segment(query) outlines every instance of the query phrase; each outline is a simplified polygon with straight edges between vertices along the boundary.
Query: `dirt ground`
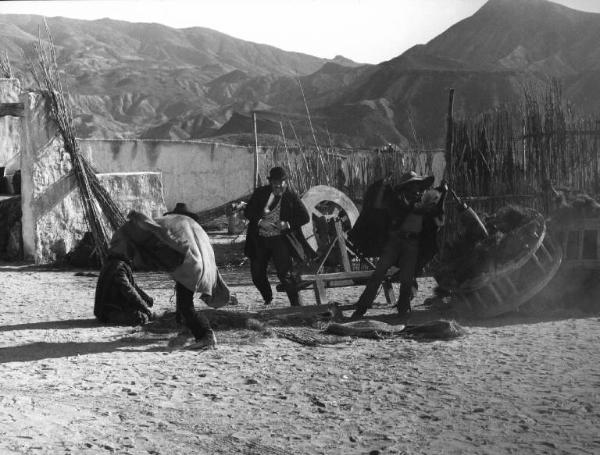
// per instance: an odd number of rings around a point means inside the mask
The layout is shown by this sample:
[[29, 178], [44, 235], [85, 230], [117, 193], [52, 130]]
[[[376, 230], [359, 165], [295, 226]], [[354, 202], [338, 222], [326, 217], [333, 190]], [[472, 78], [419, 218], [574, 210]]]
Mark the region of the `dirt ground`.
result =
[[[16, 453], [222, 454], [393, 454], [600, 453], [600, 317], [568, 310], [542, 318], [513, 315], [491, 321], [459, 322], [467, 328], [467, 336], [447, 341], [420, 342], [397, 338], [377, 340], [347, 338], [341, 343], [310, 347], [276, 336], [264, 336], [248, 330], [218, 331], [218, 349], [204, 352], [168, 348], [167, 343], [176, 333], [150, 334], [137, 328], [99, 326], [91, 316], [96, 276], [75, 276], [75, 270], [51, 270], [5, 264], [0, 266], [0, 454]], [[259, 311], [263, 305], [244, 268], [223, 273], [240, 303], [232, 311]], [[137, 274], [141, 285], [157, 300], [157, 311], [173, 310], [173, 284], [164, 274]], [[329, 290], [329, 299], [342, 303], [354, 303], [361, 291], [360, 287]], [[413, 318], [418, 321], [432, 316], [418, 306], [431, 291], [432, 281], [422, 280]], [[371, 315], [394, 314], [381, 295]], [[279, 292], [274, 305], [287, 306], [284, 296]], [[311, 303], [310, 293], [305, 291], [306, 303]]]

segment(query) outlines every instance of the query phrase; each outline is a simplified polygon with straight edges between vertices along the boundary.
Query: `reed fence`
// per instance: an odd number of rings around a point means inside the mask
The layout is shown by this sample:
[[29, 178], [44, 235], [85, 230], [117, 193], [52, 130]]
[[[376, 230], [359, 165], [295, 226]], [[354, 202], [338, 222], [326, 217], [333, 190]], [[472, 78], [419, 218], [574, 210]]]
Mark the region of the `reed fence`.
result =
[[433, 174], [433, 153], [415, 151], [382, 150], [378, 151], [358, 150], [350, 151], [346, 149], [342, 152], [334, 148], [287, 147], [283, 148], [277, 146], [264, 162], [265, 169], [274, 166], [281, 166], [287, 169], [290, 185], [297, 193], [302, 194], [311, 187], [317, 185], [326, 185], [334, 187], [346, 193], [353, 201], [360, 203], [367, 187], [378, 179], [391, 175], [393, 180], [399, 178], [402, 173], [414, 170], [419, 173], [429, 175]]
[[560, 84], [554, 81], [541, 94], [525, 90], [521, 106], [505, 106], [480, 115], [475, 118], [462, 119], [452, 122], [453, 136], [449, 158], [448, 173], [451, 184], [461, 196], [474, 197], [471, 204], [476, 210], [493, 211], [501, 204], [518, 203], [533, 207], [547, 214], [549, 210], [548, 193], [549, 184], [595, 195], [600, 194], [600, 119], [574, 115], [572, 106], [564, 101]]

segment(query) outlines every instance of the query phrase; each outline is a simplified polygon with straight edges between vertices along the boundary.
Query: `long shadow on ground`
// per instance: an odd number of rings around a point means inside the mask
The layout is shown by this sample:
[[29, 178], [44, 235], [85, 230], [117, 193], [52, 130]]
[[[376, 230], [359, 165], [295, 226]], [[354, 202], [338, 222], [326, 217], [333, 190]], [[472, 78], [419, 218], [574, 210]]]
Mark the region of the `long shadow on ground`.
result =
[[38, 342], [17, 346], [0, 348], [0, 363], [37, 361], [45, 359], [68, 357], [72, 356], [122, 351], [139, 352], [132, 347], [136, 346], [145, 345], [156, 343], [157, 339], [136, 339], [134, 343], [132, 339], [125, 339], [106, 342], [68, 342], [64, 343], [46, 342]]
[[0, 326], [0, 332], [16, 331], [21, 330], [40, 330], [63, 329], [92, 328], [102, 325], [94, 318], [90, 318], [88, 319], [60, 320], [28, 323], [4, 326]]

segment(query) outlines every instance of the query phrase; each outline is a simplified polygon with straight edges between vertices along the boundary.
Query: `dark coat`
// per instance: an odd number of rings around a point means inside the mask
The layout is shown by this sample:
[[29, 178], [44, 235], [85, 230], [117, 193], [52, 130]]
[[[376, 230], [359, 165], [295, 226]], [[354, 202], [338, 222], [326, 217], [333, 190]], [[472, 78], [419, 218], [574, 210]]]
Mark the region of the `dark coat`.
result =
[[391, 219], [389, 207], [391, 207], [394, 201], [394, 194], [391, 186], [387, 185], [384, 189], [381, 208], [377, 206], [376, 199], [383, 184], [383, 180], [379, 180], [368, 187], [363, 198], [363, 205], [359, 216], [348, 235], [350, 242], [358, 249], [360, 253], [367, 257], [376, 257], [380, 256], [381, 251], [387, 240]]
[[401, 225], [407, 215], [412, 212], [423, 214], [423, 226], [419, 239], [419, 254], [416, 273], [420, 273], [422, 268], [433, 258], [438, 251], [437, 233], [444, 220], [444, 210], [445, 192], [443, 192], [440, 201], [434, 209], [425, 211], [414, 208], [413, 204], [407, 205], [401, 203], [397, 196], [400, 190], [392, 189], [389, 185], [383, 189], [381, 202], [376, 200], [384, 181], [380, 180], [368, 187], [363, 200], [363, 208], [355, 224], [349, 234], [350, 240], [360, 253], [368, 257], [379, 257], [388, 237], [392, 225]]
[[[304, 262], [310, 249], [302, 233], [301, 227], [310, 221], [310, 217], [306, 208], [298, 196], [288, 188], [283, 193], [280, 204], [280, 220], [290, 223], [290, 229], [282, 232], [291, 249], [293, 256], [298, 260]], [[266, 185], [256, 189], [252, 195], [244, 211], [244, 215], [249, 221], [244, 252], [247, 257], [251, 259], [255, 258], [255, 251], [259, 247], [258, 243], [259, 233], [258, 223], [263, 215], [263, 211], [272, 191], [270, 185]]]
[[107, 314], [112, 311], [139, 311], [145, 314], [151, 314], [148, 307], [153, 305], [153, 299], [135, 284], [131, 267], [129, 263], [125, 258], [112, 255], [107, 258], [102, 268], [98, 279], [95, 296], [94, 314], [100, 321], [105, 322]]

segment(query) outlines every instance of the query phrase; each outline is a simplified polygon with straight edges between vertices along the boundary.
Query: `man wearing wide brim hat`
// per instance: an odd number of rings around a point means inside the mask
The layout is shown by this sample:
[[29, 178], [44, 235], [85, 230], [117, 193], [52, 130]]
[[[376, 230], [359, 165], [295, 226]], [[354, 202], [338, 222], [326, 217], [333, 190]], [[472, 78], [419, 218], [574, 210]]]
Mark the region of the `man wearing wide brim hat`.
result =
[[177, 202], [179, 203], [176, 203], [175, 207], [172, 211], [164, 213], [164, 216], [174, 214], [178, 214], [187, 216], [195, 221], [200, 224], [200, 219], [197, 214], [194, 213], [190, 211], [189, 210], [186, 203], [181, 202]]
[[289, 189], [285, 170], [281, 167], [275, 167], [270, 170], [268, 178], [270, 184], [256, 189], [252, 195], [244, 211], [245, 216], [249, 221], [244, 253], [250, 260], [252, 281], [261, 294], [265, 304], [270, 304], [273, 298], [272, 290], [268, 278], [267, 271], [268, 263], [272, 260], [280, 280], [286, 292], [291, 305], [295, 306], [300, 305], [300, 298], [293, 272], [293, 257], [302, 262], [306, 260], [304, 246], [306, 242], [300, 228], [310, 220], [307, 209], [296, 194]]
[[[363, 316], [374, 301], [380, 286], [390, 268], [394, 266], [399, 268], [396, 277], [400, 283], [400, 293], [396, 307], [400, 315], [405, 316], [411, 311], [410, 303], [414, 292], [413, 285], [416, 276], [437, 251], [436, 233], [443, 219], [443, 205], [445, 197], [445, 189], [423, 196], [424, 191], [431, 187], [434, 181], [434, 176], [421, 176], [412, 171], [402, 175], [396, 186], [392, 188], [389, 178], [375, 183], [367, 192], [363, 209], [349, 237], [356, 247], [368, 256], [380, 256], [377, 265], [357, 303], [357, 308], [352, 317], [355, 319]], [[382, 240], [377, 244], [370, 241], [375, 236]]]
[[432, 186], [434, 182], [435, 176], [421, 176], [414, 172], [413, 170], [402, 175], [399, 180], [396, 186], [397, 189], [404, 187], [408, 185], [412, 184], [421, 189], [426, 189]]

